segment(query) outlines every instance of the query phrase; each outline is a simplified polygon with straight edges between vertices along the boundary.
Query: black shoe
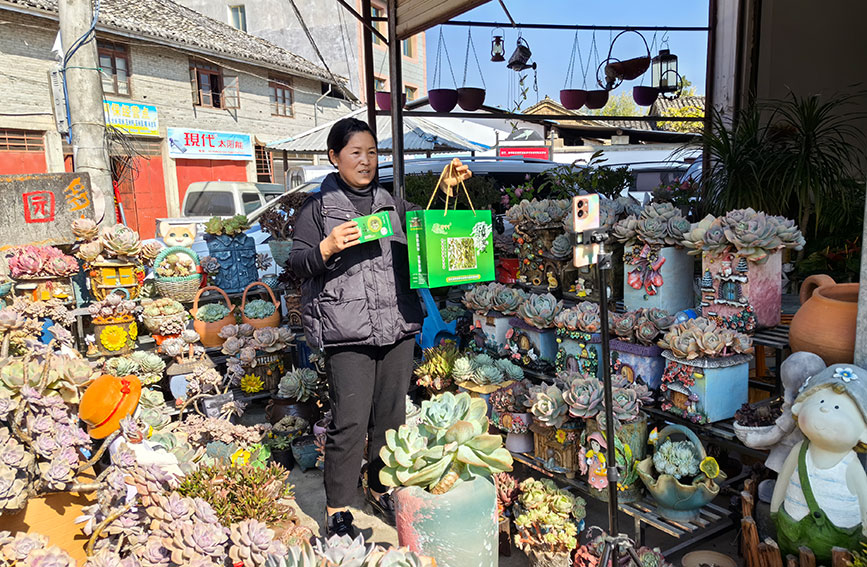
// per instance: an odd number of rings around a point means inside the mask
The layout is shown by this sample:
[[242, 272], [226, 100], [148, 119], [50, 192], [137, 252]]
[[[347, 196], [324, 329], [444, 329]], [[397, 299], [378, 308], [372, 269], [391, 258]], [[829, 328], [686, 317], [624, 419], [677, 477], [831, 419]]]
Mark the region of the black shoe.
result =
[[375, 513], [381, 517], [385, 522], [392, 526], [395, 526], [395, 519], [394, 504], [390, 493], [384, 493], [377, 498], [373, 494], [369, 489], [366, 493], [366, 499], [373, 509]]
[[353, 524], [353, 517], [351, 513], [347, 511], [337, 512], [329, 516], [327, 520], [326, 533], [326, 539], [334, 535], [342, 536], [347, 535], [354, 540], [357, 536], [357, 532]]

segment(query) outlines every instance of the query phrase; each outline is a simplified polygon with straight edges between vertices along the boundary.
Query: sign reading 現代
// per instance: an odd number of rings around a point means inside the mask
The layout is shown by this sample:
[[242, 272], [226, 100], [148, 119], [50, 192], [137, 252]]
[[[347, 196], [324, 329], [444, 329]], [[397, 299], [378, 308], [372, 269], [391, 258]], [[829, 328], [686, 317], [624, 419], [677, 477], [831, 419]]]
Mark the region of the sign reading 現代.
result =
[[0, 248], [28, 244], [68, 244], [76, 241], [71, 229], [72, 222], [80, 217], [94, 218], [94, 208], [90, 180], [87, 173], [72, 173], [34, 174], [0, 176]]
[[129, 102], [104, 100], [104, 113], [106, 125], [112, 126], [129, 134], [144, 136], [159, 136], [159, 128], [157, 108], [153, 106]]
[[166, 129], [170, 157], [186, 159], [213, 159], [251, 161], [255, 159], [252, 137], [248, 134], [232, 133], [174, 128], [170, 127]]

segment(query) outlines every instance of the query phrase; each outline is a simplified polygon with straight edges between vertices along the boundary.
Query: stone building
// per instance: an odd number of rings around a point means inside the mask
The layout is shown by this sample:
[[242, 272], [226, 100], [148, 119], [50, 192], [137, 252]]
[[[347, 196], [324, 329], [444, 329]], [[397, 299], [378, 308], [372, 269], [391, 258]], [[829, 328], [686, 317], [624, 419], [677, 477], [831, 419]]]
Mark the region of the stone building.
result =
[[[128, 134], [139, 157], [134, 160], [132, 174], [120, 177], [118, 187], [127, 222], [145, 237], [153, 237], [155, 218], [179, 215], [186, 187], [192, 182], [208, 180], [282, 182], [282, 165], [263, 149], [267, 143], [311, 129], [318, 119], [332, 120], [352, 110], [348, 100], [322, 95], [323, 87], [333, 81], [325, 69], [291, 52], [168, 0], [102, 0], [96, 36], [107, 122]], [[0, 0], [4, 29], [0, 43], [0, 174], [56, 172], [72, 169], [73, 153], [56, 127], [50, 73], [59, 67], [53, 48], [58, 31], [57, 0]]]

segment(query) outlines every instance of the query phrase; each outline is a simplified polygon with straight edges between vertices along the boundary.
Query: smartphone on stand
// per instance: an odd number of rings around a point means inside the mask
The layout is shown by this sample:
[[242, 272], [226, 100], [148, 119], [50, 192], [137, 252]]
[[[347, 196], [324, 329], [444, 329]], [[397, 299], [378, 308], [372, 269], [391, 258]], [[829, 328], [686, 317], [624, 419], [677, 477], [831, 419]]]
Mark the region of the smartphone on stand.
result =
[[574, 230], [577, 234], [577, 243], [574, 250], [573, 265], [578, 268], [588, 266], [598, 262], [599, 248], [599, 243], [582, 243], [583, 232], [600, 227], [599, 194], [591, 194], [572, 197], [572, 221]]

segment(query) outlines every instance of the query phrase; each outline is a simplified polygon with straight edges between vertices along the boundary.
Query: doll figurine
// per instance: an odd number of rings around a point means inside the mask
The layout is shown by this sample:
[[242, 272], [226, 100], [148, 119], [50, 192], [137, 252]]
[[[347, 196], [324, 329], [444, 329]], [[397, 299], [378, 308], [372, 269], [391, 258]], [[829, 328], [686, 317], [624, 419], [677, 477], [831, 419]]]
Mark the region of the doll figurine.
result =
[[851, 550], [857, 549], [867, 526], [867, 475], [854, 450], [867, 448], [867, 370], [851, 365], [833, 365], [806, 379], [792, 407], [792, 412], [805, 439], [794, 446], [784, 463], [774, 490], [770, 511], [777, 527], [779, 546], [783, 554], [798, 554], [798, 546], [807, 546], [814, 552], [817, 564], [830, 564], [832, 547], [840, 547]]
[[605, 451], [607, 448], [607, 444], [603, 436], [600, 432], [594, 432], [588, 436], [587, 442], [590, 446], [589, 450], [582, 447], [579, 453], [579, 466], [581, 474], [586, 474], [591, 487], [601, 491], [608, 487], [606, 458]]
[[825, 364], [819, 355], [804, 351], [791, 354], [782, 364], [780, 373], [784, 392], [784, 401], [781, 414], [770, 431], [745, 431], [743, 440], [746, 446], [757, 449], [770, 451], [765, 464], [769, 469], [779, 473], [793, 446], [803, 440], [804, 436], [798, 427], [791, 410], [792, 406], [799, 391], [808, 377], [818, 374], [825, 368]]

